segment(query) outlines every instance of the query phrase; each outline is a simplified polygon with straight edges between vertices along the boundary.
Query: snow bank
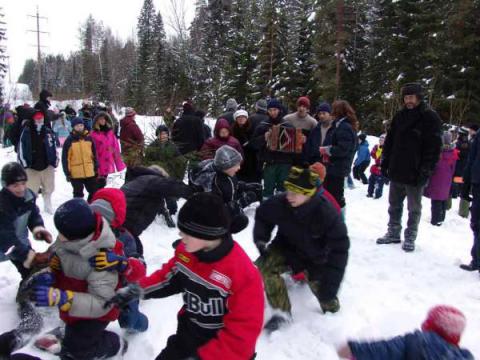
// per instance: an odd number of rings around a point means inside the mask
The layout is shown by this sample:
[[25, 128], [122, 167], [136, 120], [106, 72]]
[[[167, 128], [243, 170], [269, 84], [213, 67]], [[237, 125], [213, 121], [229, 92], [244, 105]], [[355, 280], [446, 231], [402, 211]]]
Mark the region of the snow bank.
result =
[[[476, 356], [480, 356], [480, 343], [477, 338], [480, 331], [480, 290], [478, 273], [468, 273], [457, 268], [461, 261], [468, 261], [472, 238], [468, 220], [457, 216], [458, 200], [454, 200], [443, 227], [435, 227], [429, 224], [430, 212], [429, 200], [425, 199], [416, 252], [409, 254], [404, 253], [399, 245], [376, 245], [374, 241], [386, 231], [388, 186], [382, 199], [377, 200], [366, 198], [366, 187], [356, 181], [355, 190], [346, 190], [347, 206], [346, 220], [351, 238], [351, 250], [346, 275], [339, 296], [342, 307], [340, 313], [322, 315], [317, 301], [306, 286], [289, 283], [290, 292], [293, 308], [294, 324], [269, 336], [262, 333], [257, 346], [258, 359], [273, 359], [277, 360], [304, 359], [320, 360], [336, 359], [335, 346], [349, 338], [368, 338], [389, 337], [418, 328], [431, 306], [443, 303], [458, 306], [466, 315], [468, 322], [462, 345], [470, 349]], [[129, 336], [129, 348], [124, 360], [153, 359], [164, 348], [168, 336], [174, 333], [176, 326], [176, 314], [182, 303], [180, 295], [164, 299], [144, 301], [141, 305], [142, 310], [150, 317], [150, 328], [147, 333]], [[170, 244], [178, 237], [178, 230], [168, 228], [162, 223], [155, 223], [142, 234], [149, 274], [174, 254]], [[16, 326], [15, 295], [20, 278], [12, 264], [5, 262], [0, 264], [0, 308], [2, 315], [0, 331], [6, 331]], [[65, 180], [59, 167], [56, 171], [56, 190], [53, 195], [53, 204], [55, 208], [72, 196], [71, 186]], [[258, 253], [252, 241], [252, 223], [248, 228], [235, 237], [253, 260], [257, 257]], [[160, 118], [139, 117], [140, 126], [147, 133], [151, 133], [151, 128], [159, 122]], [[59, 324], [55, 310], [46, 309], [45, 331]], [[0, 165], [16, 159], [11, 150], [0, 149]], [[44, 359], [56, 359], [37, 351], [29, 344], [23, 351], [40, 356]], [[56, 236], [52, 216], [42, 212], [47, 226]], [[108, 180], [115, 187], [121, 186], [121, 178], [117, 175]], [[245, 211], [252, 222], [255, 210], [253, 205]], [[123, 335], [123, 331], [114, 322], [109, 328]], [[45, 250], [45, 244], [35, 242], [34, 247], [39, 250]], [[370, 147], [376, 143], [376, 138], [369, 137]], [[40, 197], [38, 206], [43, 207], [43, 202]]]

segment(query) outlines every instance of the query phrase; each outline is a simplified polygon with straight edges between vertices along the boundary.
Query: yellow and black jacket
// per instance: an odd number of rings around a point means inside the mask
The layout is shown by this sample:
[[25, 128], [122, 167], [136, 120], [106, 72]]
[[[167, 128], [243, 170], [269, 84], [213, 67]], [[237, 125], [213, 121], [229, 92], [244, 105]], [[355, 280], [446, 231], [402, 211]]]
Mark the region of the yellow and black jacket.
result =
[[62, 160], [63, 169], [66, 176], [75, 179], [82, 179], [96, 176], [98, 167], [97, 163], [95, 146], [93, 141], [89, 134], [89, 132], [85, 130], [82, 135], [73, 131], [66, 140], [63, 147]]

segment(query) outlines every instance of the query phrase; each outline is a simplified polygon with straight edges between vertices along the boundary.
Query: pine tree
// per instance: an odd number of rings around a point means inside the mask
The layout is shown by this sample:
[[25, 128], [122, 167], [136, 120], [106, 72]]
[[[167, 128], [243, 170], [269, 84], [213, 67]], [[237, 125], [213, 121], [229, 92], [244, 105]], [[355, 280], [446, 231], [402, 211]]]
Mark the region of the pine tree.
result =
[[131, 91], [135, 94], [135, 107], [137, 111], [149, 113], [152, 111], [152, 96], [149, 90], [151, 89], [150, 83], [153, 81], [154, 71], [154, 59], [153, 55], [155, 51], [155, 29], [154, 29], [156, 17], [154, 5], [152, 0], [144, 0], [137, 26], [138, 47], [137, 50], [137, 65], [135, 70], [135, 82], [131, 82], [132, 87]]
[[165, 75], [166, 69], [165, 70], [166, 50], [166, 39], [162, 16], [159, 11], [156, 16], [153, 28], [154, 32], [154, 42], [153, 65], [153, 76], [151, 79], [150, 85], [153, 103], [155, 110], [160, 109], [165, 105], [166, 101], [167, 91], [165, 79]]
[[3, 12], [3, 8], [0, 7], [0, 104], [3, 104], [4, 98], [4, 89], [5, 91], [4, 82], [4, 78], [6, 74], [7, 70], [7, 60], [6, 62], [7, 56], [6, 47], [4, 43], [6, 39], [6, 24], [3, 20], [4, 16]]

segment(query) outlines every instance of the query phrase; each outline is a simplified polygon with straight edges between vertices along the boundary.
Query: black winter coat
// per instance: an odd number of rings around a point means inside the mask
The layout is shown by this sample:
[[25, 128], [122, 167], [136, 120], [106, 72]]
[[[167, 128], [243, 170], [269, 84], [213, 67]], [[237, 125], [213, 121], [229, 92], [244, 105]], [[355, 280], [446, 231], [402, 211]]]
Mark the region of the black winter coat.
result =
[[243, 160], [242, 164], [237, 176], [241, 181], [250, 182], [259, 182], [260, 180], [258, 175], [259, 173], [257, 155], [257, 151], [251, 143], [251, 140], [253, 136], [253, 131], [251, 125], [248, 126], [248, 128], [241, 128], [234, 125], [232, 129], [232, 134], [240, 143], [242, 147], [243, 151]]
[[282, 250], [293, 270], [298, 271], [306, 269], [311, 280], [319, 281], [321, 285], [319, 300], [324, 301], [333, 299], [337, 294], [344, 275], [348, 257], [349, 241], [347, 229], [338, 212], [329, 201], [319, 195], [314, 196], [309, 202], [297, 208], [293, 208], [288, 204], [285, 194], [279, 194], [272, 197], [262, 203], [257, 209], [255, 217], [254, 236], [254, 243], [264, 242], [269, 243], [274, 226], [278, 227], [277, 233], [270, 246], [276, 246]]
[[132, 180], [124, 184], [121, 188], [126, 197], [127, 203], [127, 207], [126, 220], [124, 226], [127, 229], [135, 236], [139, 236], [154, 220], [157, 215], [164, 209], [164, 199], [167, 197], [179, 197], [186, 198], [190, 197], [193, 193], [192, 189], [180, 181], [170, 178], [166, 178], [154, 171], [147, 168], [138, 167], [131, 169], [132, 175]]
[[[321, 144], [321, 127], [323, 126], [319, 122], [316, 127], [312, 130], [308, 136], [307, 141], [303, 149], [303, 157], [304, 161], [310, 164], [317, 162], [322, 162], [323, 160], [321, 155], [319, 151]], [[327, 132], [324, 140], [324, 144], [332, 144], [332, 135], [333, 129], [334, 128], [330, 127]]]
[[464, 184], [469, 187], [472, 184], [480, 184], [480, 136], [476, 135], [470, 147], [470, 149], [464, 170], [463, 176]]
[[468, 140], [468, 136], [466, 135], [460, 135], [456, 143], [456, 149], [460, 152], [458, 153], [459, 157], [459, 158], [456, 163], [455, 171], [454, 176], [457, 177], [463, 177], [464, 168], [465, 168], [469, 152], [470, 147], [470, 143]]
[[420, 105], [413, 109], [409, 109], [405, 108], [396, 113], [392, 121], [391, 127], [388, 133], [385, 141], [381, 164], [382, 168], [388, 169], [388, 177], [393, 181], [409, 185], [416, 186], [425, 184], [432, 173], [440, 157], [440, 152], [442, 147], [441, 126], [441, 121], [437, 113], [428, 107], [422, 101]]
[[232, 126], [234, 123], [235, 122], [234, 117], [234, 111], [229, 111], [222, 114], [218, 117], [217, 122], [221, 119], [223, 118], [227, 120], [230, 126]]
[[266, 112], [262, 111], [259, 110], [254, 114], [249, 117], [250, 122], [251, 124], [252, 132], [254, 132], [259, 125], [263, 122], [267, 122], [269, 118], [268, 114]]
[[204, 142], [204, 132], [202, 120], [196, 116], [195, 116], [193, 112], [184, 112], [181, 117], [174, 122], [172, 132], [172, 139], [177, 146], [183, 156], [184, 155], [191, 152], [200, 150]]
[[346, 177], [350, 173], [354, 156], [357, 148], [357, 136], [350, 123], [345, 117], [334, 121], [326, 136], [323, 146], [330, 146], [330, 156], [329, 163], [326, 165], [327, 169], [327, 174], [339, 177]]
[[32, 231], [35, 227], [44, 225], [40, 212], [36, 204], [36, 196], [31, 190], [27, 189], [24, 198], [15, 197], [8, 189], [4, 188], [0, 191], [0, 256], [1, 260], [5, 260], [5, 253], [10, 249], [14, 249], [9, 252], [8, 258], [14, 263], [21, 274], [24, 278], [30, 271], [22, 266], [23, 263], [26, 259], [31, 248], [28, 236], [28, 229]]

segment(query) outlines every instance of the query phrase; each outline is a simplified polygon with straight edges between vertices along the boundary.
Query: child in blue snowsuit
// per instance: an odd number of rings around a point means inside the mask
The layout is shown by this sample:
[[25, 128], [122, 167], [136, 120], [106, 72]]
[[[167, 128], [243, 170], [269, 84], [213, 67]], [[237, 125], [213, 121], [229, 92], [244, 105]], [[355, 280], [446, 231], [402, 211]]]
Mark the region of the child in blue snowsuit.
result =
[[432, 359], [457, 360], [474, 360], [473, 355], [467, 350], [459, 347], [459, 342], [466, 323], [465, 316], [456, 308], [449, 306], [442, 305], [436, 306], [429, 311], [427, 318], [422, 325], [422, 331], [416, 331], [405, 335], [382, 341], [364, 342], [350, 341], [337, 352], [341, 358], [360, 360], [428, 360]]
[[368, 184], [368, 180], [365, 174], [365, 171], [368, 167], [370, 163], [370, 156], [369, 145], [366, 139], [366, 135], [361, 133], [358, 137], [359, 145], [357, 152], [357, 157], [354, 163], [353, 170], [353, 175], [356, 180], [361, 180], [363, 184]]

